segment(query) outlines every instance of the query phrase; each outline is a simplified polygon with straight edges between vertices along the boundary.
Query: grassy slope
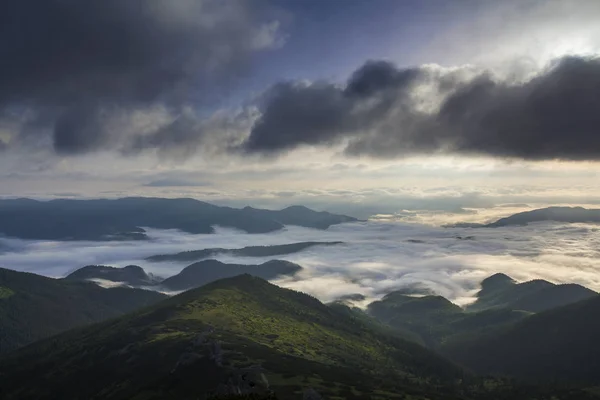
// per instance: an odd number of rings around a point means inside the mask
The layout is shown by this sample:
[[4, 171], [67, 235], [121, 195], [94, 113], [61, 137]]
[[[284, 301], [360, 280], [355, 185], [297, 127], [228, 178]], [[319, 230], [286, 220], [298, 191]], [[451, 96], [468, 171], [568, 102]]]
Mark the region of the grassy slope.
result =
[[370, 304], [368, 310], [369, 314], [384, 323], [394, 328], [411, 332], [419, 337], [421, 342], [432, 348], [436, 348], [444, 343], [466, 335], [478, 335], [489, 330], [520, 320], [530, 314], [525, 312], [502, 309], [488, 310], [476, 313], [465, 312], [458, 306], [440, 296], [410, 297], [397, 292], [392, 292], [379, 301]]
[[584, 301], [533, 315], [514, 325], [485, 335], [451, 343], [441, 349], [444, 353], [462, 364], [482, 373], [497, 373], [532, 380], [580, 382], [589, 385], [600, 385], [600, 347], [596, 344], [600, 333], [600, 295]]
[[[219, 281], [166, 300], [147, 309], [90, 327], [76, 330], [45, 340], [20, 350], [0, 363], [0, 397], [7, 400], [24, 399], [197, 399], [249, 365], [261, 365], [273, 389], [280, 399], [301, 398], [303, 388], [313, 387], [329, 399], [399, 399], [414, 400], [437, 399], [551, 399], [556, 400], [585, 399], [581, 392], [569, 393], [550, 392], [545, 394], [536, 389], [512, 386], [497, 380], [475, 380], [451, 364], [418, 345], [386, 334], [382, 330], [373, 329], [360, 318], [353, 318], [304, 294], [280, 288], [258, 278], [245, 275]], [[217, 365], [209, 349], [219, 342], [222, 349], [222, 365]], [[191, 354], [195, 362], [180, 365]], [[203, 337], [208, 344], [198, 344], [199, 335]]]
[[[303, 386], [312, 386], [324, 394], [341, 394], [356, 398], [379, 391], [381, 398], [399, 398], [393, 393], [414, 393], [414, 399], [461, 397], [435, 395], [441, 384], [451, 382], [462, 376], [462, 370], [414, 343], [381, 334], [333, 310], [309, 296], [274, 286], [260, 279], [243, 275], [216, 282], [169, 299], [152, 308], [86, 329], [70, 332], [23, 349], [0, 365], [0, 372], [8, 381], [4, 394], [6, 399], [49, 398], [101, 398], [105, 399], [193, 398], [212, 389], [231, 369], [259, 363], [266, 369], [268, 378], [278, 395], [288, 398]], [[216, 367], [205, 357], [186, 369], [171, 373], [180, 356], [188, 350], [196, 335], [207, 330], [209, 324], [216, 329], [210, 336], [221, 342], [225, 351], [223, 367]], [[195, 379], [193, 389], [189, 387], [188, 374], [210, 377], [206, 379]], [[26, 383], [32, 376], [40, 377], [34, 386]]]
[[59, 333], [75, 327], [108, 319], [163, 300], [166, 296], [156, 292], [124, 288], [104, 289], [92, 283], [70, 282], [48, 278], [33, 274], [14, 271], [0, 268], [0, 355], [45, 337]]

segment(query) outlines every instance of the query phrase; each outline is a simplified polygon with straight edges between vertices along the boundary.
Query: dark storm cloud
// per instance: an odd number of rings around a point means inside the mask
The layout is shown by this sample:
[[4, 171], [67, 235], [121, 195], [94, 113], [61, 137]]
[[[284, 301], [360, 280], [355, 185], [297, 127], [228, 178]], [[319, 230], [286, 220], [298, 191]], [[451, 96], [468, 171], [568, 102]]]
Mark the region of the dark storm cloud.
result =
[[[248, 151], [275, 153], [302, 145], [330, 144], [342, 140], [347, 140], [346, 154], [390, 158], [414, 154], [453, 153], [486, 155], [535, 160], [548, 159], [591, 160], [600, 159], [600, 58], [566, 57], [555, 62], [534, 78], [524, 82], [506, 82], [485, 73], [466, 79], [456, 72], [440, 74], [425, 67], [418, 69], [399, 69], [388, 63], [369, 62], [354, 73], [344, 87], [323, 83], [301, 85], [289, 83], [276, 85], [269, 92], [260, 117], [253, 127], [245, 146]], [[422, 107], [423, 103], [432, 102], [440, 104], [432, 110]], [[430, 91], [424, 95], [420, 91], [425, 87]]]
[[459, 152], [482, 152], [494, 155], [532, 159], [600, 159], [600, 58], [588, 59], [568, 57], [559, 61], [546, 73], [522, 85], [509, 85], [495, 82], [489, 78], [482, 78], [461, 89], [446, 101], [438, 116], [441, 126], [450, 128], [455, 150]]
[[14, 115], [26, 115], [35, 127], [51, 130], [55, 151], [69, 154], [91, 151], [107, 145], [112, 133], [103, 123], [115, 113], [131, 111], [159, 103], [176, 109], [186, 102], [200, 102], [213, 93], [208, 82], [227, 77], [243, 63], [245, 55], [254, 50], [269, 47], [277, 26], [261, 20], [261, 1], [251, 3], [239, 0], [126, 0], [9, 0], [0, 2], [0, 113], [9, 112]]
[[289, 82], [276, 84], [263, 95], [262, 114], [255, 124], [247, 141], [246, 148], [251, 151], [275, 152], [295, 147], [302, 144], [310, 145], [328, 143], [347, 134], [370, 128], [374, 121], [385, 116], [393, 106], [399, 104], [412, 83], [420, 76], [420, 71], [416, 69], [398, 70], [392, 63], [370, 61], [354, 73], [350, 78], [346, 87], [341, 87], [330, 83], [320, 82], [310, 84]]

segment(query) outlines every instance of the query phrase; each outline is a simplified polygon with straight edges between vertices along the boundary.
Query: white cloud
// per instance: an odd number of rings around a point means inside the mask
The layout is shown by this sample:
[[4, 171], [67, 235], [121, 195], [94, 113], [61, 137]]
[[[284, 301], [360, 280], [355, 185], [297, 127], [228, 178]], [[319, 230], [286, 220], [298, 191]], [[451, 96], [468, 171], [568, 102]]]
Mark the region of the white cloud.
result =
[[[165, 277], [178, 273], [188, 263], [149, 263], [142, 259], [155, 254], [214, 247], [236, 248], [251, 245], [281, 244], [302, 241], [345, 241], [343, 245], [311, 248], [299, 253], [277, 257], [301, 264], [305, 269], [295, 277], [276, 280], [277, 284], [312, 294], [324, 301], [330, 301], [346, 294], [362, 293], [369, 302], [392, 290], [416, 286], [430, 290], [460, 304], [472, 301], [482, 279], [497, 272], [506, 273], [520, 281], [541, 278], [558, 283], [574, 282], [600, 291], [600, 268], [596, 261], [600, 255], [599, 227], [585, 224], [566, 225], [545, 223], [522, 227], [487, 229], [446, 229], [422, 225], [391, 222], [365, 222], [334, 226], [325, 231], [294, 227], [268, 234], [247, 234], [227, 229], [219, 229], [215, 235], [190, 235], [175, 231], [149, 230], [152, 241], [110, 243], [76, 242], [65, 243], [0, 239], [0, 248], [5, 247], [10, 249], [0, 256], [0, 266], [57, 277], [88, 264], [106, 264], [120, 266], [136, 264], [155, 274]], [[219, 261], [257, 265], [269, 259], [265, 258], [218, 256]]]

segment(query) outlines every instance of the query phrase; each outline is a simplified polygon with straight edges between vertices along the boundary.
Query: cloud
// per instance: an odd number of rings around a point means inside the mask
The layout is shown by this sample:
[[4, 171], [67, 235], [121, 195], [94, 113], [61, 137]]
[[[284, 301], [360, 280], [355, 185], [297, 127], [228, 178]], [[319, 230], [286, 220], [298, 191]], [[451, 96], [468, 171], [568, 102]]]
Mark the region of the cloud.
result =
[[228, 82], [244, 69], [250, 53], [282, 45], [278, 21], [269, 20], [265, 3], [236, 0], [166, 0], [146, 1], [94, 0], [83, 3], [75, 0], [8, 0], [0, 4], [0, 14], [2, 61], [0, 68], [0, 116], [21, 121], [14, 142], [23, 141], [30, 135], [50, 134], [52, 147], [59, 154], [78, 154], [113, 147], [123, 133], [116, 122], [123, 122], [123, 116], [163, 107], [168, 114], [179, 115], [182, 107], [188, 104], [214, 103], [219, 94], [218, 87], [220, 83]]
[[596, 160], [600, 158], [600, 138], [596, 133], [600, 120], [600, 95], [600, 57], [572, 57], [557, 59], [531, 79], [522, 80], [499, 78], [490, 71], [481, 71], [468, 67], [448, 70], [433, 66], [403, 69], [386, 62], [368, 62], [353, 74], [344, 86], [321, 82], [311, 83], [279, 83], [267, 91], [257, 119], [244, 145], [245, 151], [269, 154], [276, 154], [301, 146], [343, 144], [347, 155], [395, 158], [413, 155], [449, 154], [482, 155], [530, 160]]
[[155, 180], [142, 185], [148, 187], [193, 187], [206, 186], [210, 186], [210, 183], [180, 179], [174, 178], [169, 179], [168, 177], [163, 179]]
[[392, 107], [399, 106], [411, 86], [420, 75], [421, 70], [415, 69], [398, 70], [393, 64], [383, 61], [370, 61], [352, 74], [345, 88], [332, 83], [321, 82], [311, 83], [283, 82], [275, 85], [264, 93], [260, 116], [254, 125], [244, 146], [248, 151], [277, 152], [303, 145], [331, 144], [341, 136], [348, 135], [369, 128], [371, 124], [387, 115]]
[[[480, 281], [497, 272], [503, 272], [520, 281], [542, 278], [558, 283], [574, 282], [600, 291], [600, 270], [596, 261], [599, 255], [598, 227], [593, 225], [545, 223], [528, 226], [492, 229], [446, 229], [415, 224], [373, 221], [338, 225], [324, 231], [290, 226], [277, 233], [251, 235], [228, 229], [218, 229], [215, 235], [191, 235], [176, 231], [148, 230], [152, 241], [115, 243], [26, 241], [0, 237], [0, 263], [2, 267], [59, 277], [88, 264], [105, 264], [123, 267], [132, 264], [140, 265], [149, 272], [165, 277], [177, 274], [187, 263], [148, 263], [143, 259], [150, 255], [213, 247], [236, 248], [252, 245], [281, 244], [304, 241], [344, 241], [342, 245], [310, 248], [302, 252], [278, 257], [300, 264], [304, 269], [296, 277], [276, 280], [276, 284], [309, 293], [327, 302], [344, 295], [359, 293], [366, 297], [366, 302], [376, 299], [393, 290], [416, 287], [439, 294], [461, 304], [471, 301], [479, 288]], [[216, 257], [223, 262], [250, 264], [256, 264], [269, 260], [265, 258], [222, 256]], [[459, 240], [466, 236], [473, 236], [472, 240]]]

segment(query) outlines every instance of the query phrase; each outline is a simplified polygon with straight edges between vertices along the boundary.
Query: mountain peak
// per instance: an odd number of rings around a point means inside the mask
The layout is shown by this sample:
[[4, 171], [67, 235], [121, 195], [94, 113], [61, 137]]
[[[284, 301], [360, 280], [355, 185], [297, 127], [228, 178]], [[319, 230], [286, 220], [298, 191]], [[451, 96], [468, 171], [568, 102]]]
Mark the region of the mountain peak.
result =
[[516, 284], [516, 281], [508, 275], [501, 273], [497, 273], [483, 280], [481, 283], [482, 290], [496, 290], [496, 289]]
[[185, 268], [178, 274], [168, 278], [162, 281], [161, 285], [168, 290], [186, 290], [204, 285], [210, 282], [221, 279], [235, 277], [241, 275], [250, 275], [268, 280], [283, 275], [292, 275], [303, 269], [298, 265], [287, 261], [277, 260], [272, 260], [259, 265], [231, 264], [223, 263], [217, 260], [209, 259], [192, 264]]
[[293, 205], [286, 208], [282, 210], [284, 211], [314, 211], [307, 207], [300, 205]]

